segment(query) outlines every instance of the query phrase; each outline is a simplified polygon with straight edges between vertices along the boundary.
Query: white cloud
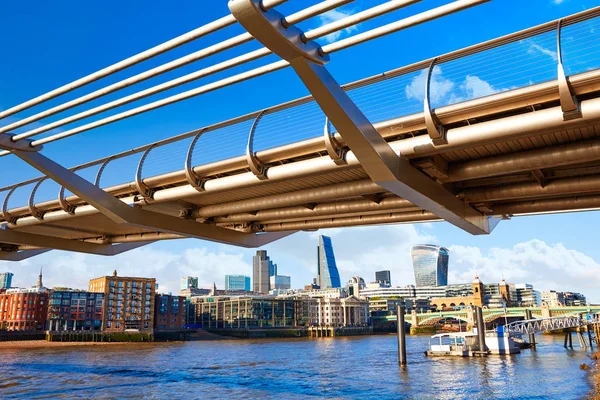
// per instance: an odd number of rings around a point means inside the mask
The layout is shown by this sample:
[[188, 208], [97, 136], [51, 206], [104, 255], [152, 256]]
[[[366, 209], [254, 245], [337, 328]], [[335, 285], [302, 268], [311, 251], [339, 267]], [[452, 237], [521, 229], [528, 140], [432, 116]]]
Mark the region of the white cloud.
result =
[[565, 0], [552, 0], [552, 3], [556, 5], [562, 4]]
[[[320, 15], [319, 19], [321, 23], [321, 26], [337, 21], [350, 16], [353, 14], [352, 10], [346, 11], [342, 11], [335, 9]], [[358, 31], [358, 25], [353, 25], [346, 28], [336, 32], [334, 32], [322, 38], [325, 42], [329, 43], [337, 41], [343, 34], [348, 35]]]
[[530, 241], [516, 244], [510, 248], [491, 248], [487, 254], [483, 254], [479, 248], [457, 245], [451, 246], [449, 278], [450, 282], [454, 283], [471, 281], [476, 271], [485, 283], [499, 282], [503, 278], [512, 283], [529, 283], [539, 290], [575, 291], [584, 293], [590, 301], [600, 302], [600, 265], [590, 257], [578, 251], [568, 249], [561, 243], [551, 244], [535, 239]]
[[533, 54], [540, 53], [550, 57], [555, 63], [558, 59], [558, 57], [557, 52], [549, 49], [540, 45], [533, 43], [529, 43], [529, 48], [528, 52], [529, 54]]
[[463, 84], [461, 84], [461, 90], [464, 91], [469, 99], [482, 97], [490, 95], [498, 92], [492, 85], [476, 76], [467, 75]]
[[148, 246], [113, 257], [94, 256], [78, 253], [52, 252], [18, 263], [0, 262], [0, 270], [9, 270], [15, 274], [13, 286], [26, 287], [35, 284], [40, 266], [44, 266], [44, 284], [48, 287], [68, 287], [86, 289], [91, 278], [112, 274], [115, 268], [120, 276], [140, 276], [157, 278], [161, 291], [177, 293], [179, 289], [179, 280], [181, 276], [198, 276], [200, 285], [208, 288], [215, 280], [220, 287], [226, 274], [248, 274], [252, 266], [244, 260], [244, 253], [232, 246], [228, 251], [210, 251], [205, 248], [190, 248], [178, 253], [154, 249]]
[[[441, 66], [435, 66], [432, 72], [430, 86], [430, 97], [432, 103], [437, 103], [447, 96], [453, 89], [456, 85], [452, 81], [443, 77], [443, 72]], [[425, 96], [425, 87], [428, 70], [422, 70], [419, 74], [412, 79], [410, 83], [405, 88], [405, 94], [408, 99], [414, 99], [419, 101], [423, 101]]]

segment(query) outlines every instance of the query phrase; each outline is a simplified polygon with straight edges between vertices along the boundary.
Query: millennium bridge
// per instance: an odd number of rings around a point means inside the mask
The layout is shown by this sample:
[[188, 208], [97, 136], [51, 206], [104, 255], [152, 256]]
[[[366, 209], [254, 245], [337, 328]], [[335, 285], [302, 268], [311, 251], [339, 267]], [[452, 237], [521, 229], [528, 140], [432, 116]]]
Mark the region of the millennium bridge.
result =
[[[0, 111], [0, 157], [20, 159], [40, 172], [36, 178], [19, 182], [3, 182], [0, 188], [0, 259], [18, 261], [54, 249], [109, 256], [164, 239], [195, 238], [246, 247], [258, 247], [298, 231], [379, 224], [446, 221], [474, 235], [489, 234], [497, 224], [516, 216], [598, 209], [600, 198], [600, 6], [579, 13], [349, 83], [339, 84], [326, 65], [336, 63], [336, 52], [473, 7], [485, 7], [486, 0], [457, 0], [320, 45], [316, 40], [369, 20], [376, 24], [379, 18], [419, 0], [392, 0], [308, 31], [297, 26], [352, 0], [327, 0], [312, 5], [290, 0], [288, 5], [300, 8], [287, 16], [276, 11], [286, 0], [230, 0], [230, 14], [30, 100]], [[169, 138], [74, 166], [64, 166], [49, 158], [45, 149], [61, 145], [61, 140], [292, 66], [311, 95], [187, 132], [175, 132]], [[48, 108], [45, 103], [162, 54], [236, 24], [245, 32]], [[259, 48], [105, 103], [97, 99], [186, 65], [252, 41]], [[178, 87], [219, 73], [230, 75], [174, 94]], [[415, 315], [417, 324], [433, 323], [437, 314]], [[247, 63], [263, 62], [266, 56], [278, 57], [277, 61], [250, 68]], [[146, 103], [110, 113], [114, 109], [146, 98]], [[1, 158], [2, 180], [12, 176]], [[467, 311], [452, 314], [459, 319], [470, 320]], [[497, 310], [486, 310], [488, 318], [496, 317]], [[114, 146], [115, 138], [107, 138], [106, 147]], [[43, 120], [67, 112], [50, 123]], [[169, 94], [156, 100], [156, 95], [169, 90]], [[265, 90], [277, 88], [275, 80]]]

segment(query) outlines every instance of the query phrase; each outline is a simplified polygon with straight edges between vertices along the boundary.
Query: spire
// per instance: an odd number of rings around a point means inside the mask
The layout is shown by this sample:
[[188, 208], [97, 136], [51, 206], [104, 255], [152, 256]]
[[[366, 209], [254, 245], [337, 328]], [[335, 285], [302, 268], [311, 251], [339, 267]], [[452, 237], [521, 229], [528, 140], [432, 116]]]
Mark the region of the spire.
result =
[[42, 276], [42, 267], [40, 267], [40, 272], [38, 277], [38, 281], [36, 286], [38, 289], [43, 287]]
[[475, 277], [473, 281], [474, 285], [476, 282], [477, 284], [482, 282], [480, 280], [478, 274], [476, 271]]

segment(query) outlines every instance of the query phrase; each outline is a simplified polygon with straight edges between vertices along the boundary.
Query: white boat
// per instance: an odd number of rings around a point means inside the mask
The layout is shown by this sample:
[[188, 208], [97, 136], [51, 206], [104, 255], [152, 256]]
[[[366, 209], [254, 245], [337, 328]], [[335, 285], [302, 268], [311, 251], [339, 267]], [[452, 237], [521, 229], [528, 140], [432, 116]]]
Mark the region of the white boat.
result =
[[442, 333], [431, 336], [429, 342], [429, 348], [425, 355], [434, 357], [439, 356], [451, 356], [468, 357], [495, 354], [499, 355], [520, 353], [520, 348], [511, 335], [505, 333], [500, 329], [496, 331], [488, 331], [485, 335], [485, 339], [486, 349], [482, 351], [479, 347], [478, 336], [475, 327], [473, 332]]

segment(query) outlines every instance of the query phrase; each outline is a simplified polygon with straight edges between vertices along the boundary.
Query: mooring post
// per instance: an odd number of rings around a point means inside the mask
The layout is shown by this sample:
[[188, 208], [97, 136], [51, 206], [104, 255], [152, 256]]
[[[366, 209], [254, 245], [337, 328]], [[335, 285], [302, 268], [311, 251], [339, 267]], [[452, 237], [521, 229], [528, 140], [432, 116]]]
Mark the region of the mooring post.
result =
[[569, 333], [567, 331], [565, 334], [564, 343], [564, 347], [567, 348], [568, 344], [568, 337]]
[[[532, 332], [530, 333], [529, 334], [529, 342], [532, 347], [535, 347], [536, 345], [535, 338], [535, 334], [536, 333]], [[529, 320], [533, 319], [532, 313], [531, 309], [527, 309], [525, 312], [526, 316], [526, 319]]]
[[591, 331], [591, 325], [589, 324], [587, 324], [586, 327], [588, 338], [590, 349], [593, 349], [593, 343]]
[[397, 305], [397, 329], [398, 351], [398, 362], [400, 366], [406, 366], [407, 362], [406, 355], [406, 343], [405, 334], [406, 336], [405, 327], [405, 310], [404, 306]]
[[569, 329], [568, 334], [569, 342], [569, 346], [572, 350], [573, 347], [572, 338], [572, 333]]
[[485, 343], [485, 325], [483, 317], [483, 311], [481, 307], [477, 307], [475, 308], [476, 314], [476, 322], [478, 334], [479, 350], [480, 352], [484, 352], [487, 351], [487, 347]]

